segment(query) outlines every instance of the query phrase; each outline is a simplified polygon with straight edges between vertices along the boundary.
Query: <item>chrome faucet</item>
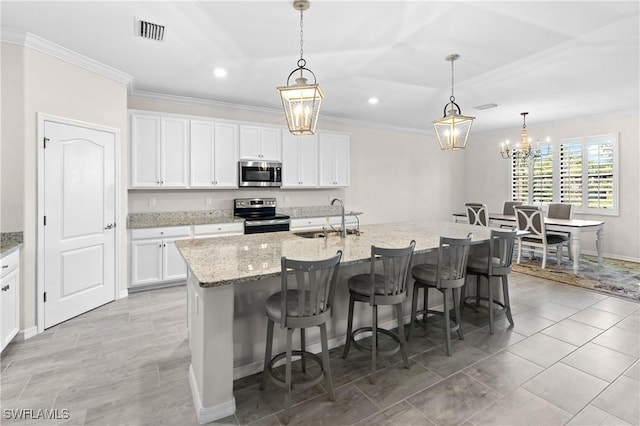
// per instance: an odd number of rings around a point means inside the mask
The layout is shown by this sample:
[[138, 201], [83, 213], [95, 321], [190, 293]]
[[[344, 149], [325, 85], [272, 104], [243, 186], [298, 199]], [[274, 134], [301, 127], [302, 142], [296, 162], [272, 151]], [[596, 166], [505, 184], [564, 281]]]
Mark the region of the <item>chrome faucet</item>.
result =
[[329, 203], [333, 206], [336, 201], [340, 203], [341, 209], [341, 237], [344, 238], [346, 237], [347, 233], [346, 234], [345, 217], [344, 204], [342, 200], [335, 198]]

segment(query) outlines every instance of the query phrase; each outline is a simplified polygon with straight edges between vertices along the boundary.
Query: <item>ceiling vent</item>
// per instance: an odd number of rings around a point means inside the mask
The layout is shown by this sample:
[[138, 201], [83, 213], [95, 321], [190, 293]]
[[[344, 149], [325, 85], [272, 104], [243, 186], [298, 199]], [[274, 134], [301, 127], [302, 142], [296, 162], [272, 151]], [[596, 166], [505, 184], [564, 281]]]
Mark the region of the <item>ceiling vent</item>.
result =
[[165, 30], [165, 26], [141, 20], [138, 27], [138, 35], [144, 38], [150, 39], [158, 41], [163, 41]]
[[473, 107], [474, 109], [479, 110], [484, 110], [494, 108], [498, 106], [497, 104], [493, 103], [490, 103], [486, 104]]

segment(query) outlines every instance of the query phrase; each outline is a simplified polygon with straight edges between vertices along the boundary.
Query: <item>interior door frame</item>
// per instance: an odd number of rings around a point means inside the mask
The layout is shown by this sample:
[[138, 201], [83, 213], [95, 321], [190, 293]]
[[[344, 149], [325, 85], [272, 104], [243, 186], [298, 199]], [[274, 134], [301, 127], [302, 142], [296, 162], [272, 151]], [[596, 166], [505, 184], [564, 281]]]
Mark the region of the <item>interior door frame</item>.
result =
[[[45, 286], [44, 279], [45, 272], [44, 267], [45, 246], [44, 241], [44, 196], [44, 152], [45, 122], [48, 121], [110, 133], [114, 134], [114, 189], [114, 210], [116, 214], [115, 218], [118, 219], [122, 203], [121, 196], [121, 165], [119, 160], [121, 153], [121, 138], [120, 129], [54, 115], [37, 112], [37, 133], [36, 137], [37, 151], [37, 223], [36, 274], [36, 321], [38, 334], [43, 332], [45, 328], [44, 318], [45, 314], [44, 299]], [[120, 227], [127, 224], [122, 223], [116, 229], [114, 237], [114, 269], [114, 300], [119, 298], [121, 258], [121, 234]]]

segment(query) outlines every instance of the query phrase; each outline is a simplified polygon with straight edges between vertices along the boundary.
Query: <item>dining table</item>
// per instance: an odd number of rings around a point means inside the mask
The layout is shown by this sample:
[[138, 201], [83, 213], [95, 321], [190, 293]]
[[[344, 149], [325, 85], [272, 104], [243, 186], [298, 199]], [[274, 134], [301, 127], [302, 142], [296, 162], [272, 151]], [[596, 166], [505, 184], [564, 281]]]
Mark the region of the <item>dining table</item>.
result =
[[[573, 261], [572, 269], [574, 274], [579, 274], [579, 257], [581, 249], [582, 234], [591, 232], [595, 233], [598, 264], [602, 266], [603, 256], [604, 228], [604, 221], [598, 220], [568, 219], [561, 219], [545, 217], [544, 222], [546, 230], [570, 233], [570, 248]], [[495, 225], [496, 226], [505, 225], [517, 228], [517, 220], [515, 215], [507, 215], [500, 213], [489, 213], [489, 225]], [[466, 213], [458, 212], [460, 213], [453, 213], [453, 221], [459, 223], [464, 223], [468, 221]]]

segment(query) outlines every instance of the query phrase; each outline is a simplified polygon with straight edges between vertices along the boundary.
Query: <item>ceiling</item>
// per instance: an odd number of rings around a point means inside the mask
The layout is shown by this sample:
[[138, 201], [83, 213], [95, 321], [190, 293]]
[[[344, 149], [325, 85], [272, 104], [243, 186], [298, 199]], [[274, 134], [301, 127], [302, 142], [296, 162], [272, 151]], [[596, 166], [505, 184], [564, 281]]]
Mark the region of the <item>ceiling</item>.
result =
[[[342, 1], [312, 0], [310, 9], [304, 13], [304, 57], [316, 76], [325, 96], [320, 119], [350, 122], [364, 122], [401, 129], [431, 131], [431, 121], [441, 116], [451, 94], [451, 65], [444, 58], [454, 52], [461, 56], [455, 63], [455, 98], [465, 115], [475, 116], [475, 131], [520, 127], [522, 110], [530, 112], [526, 123], [533, 129], [536, 123], [639, 108], [640, 88], [640, 1], [492, 1]], [[23, 32], [29, 32], [133, 76], [130, 93], [150, 92], [279, 110], [282, 106], [276, 88], [285, 84], [299, 57], [299, 14], [289, 1], [94, 1], [78, 2], [1, 1], [2, 28]], [[134, 33], [139, 19], [165, 25], [165, 39], [161, 42], [141, 38]], [[220, 79], [211, 74], [215, 67], [225, 67], [229, 75]], [[494, 103], [499, 106], [481, 111], [474, 107]], [[380, 99], [377, 105], [368, 104], [370, 96]]]

